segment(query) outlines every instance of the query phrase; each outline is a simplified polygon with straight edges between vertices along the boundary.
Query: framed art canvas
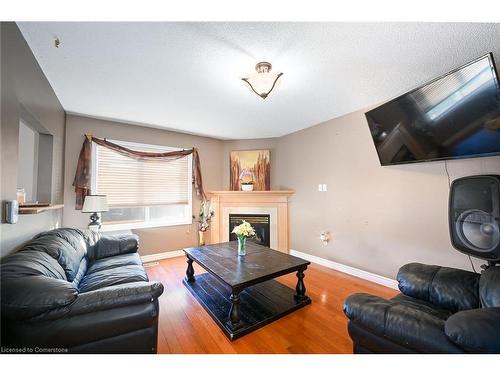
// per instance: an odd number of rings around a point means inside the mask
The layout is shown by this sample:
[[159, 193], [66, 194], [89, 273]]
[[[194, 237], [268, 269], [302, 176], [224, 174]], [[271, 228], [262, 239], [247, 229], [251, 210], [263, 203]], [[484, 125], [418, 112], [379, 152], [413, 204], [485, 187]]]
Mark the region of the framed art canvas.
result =
[[[249, 150], [247, 151], [232, 151], [230, 154], [230, 190], [247, 190], [266, 191], [270, 190], [270, 150]], [[248, 186], [252, 184], [252, 189], [245, 189], [245, 186]]]

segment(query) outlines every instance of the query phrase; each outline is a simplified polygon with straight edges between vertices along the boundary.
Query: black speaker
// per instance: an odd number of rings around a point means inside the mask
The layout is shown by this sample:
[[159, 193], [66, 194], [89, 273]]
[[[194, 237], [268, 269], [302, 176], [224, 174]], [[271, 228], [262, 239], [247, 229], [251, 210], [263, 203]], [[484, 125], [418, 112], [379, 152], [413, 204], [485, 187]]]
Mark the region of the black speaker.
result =
[[500, 262], [500, 175], [480, 175], [461, 178], [454, 181], [451, 187], [449, 202], [449, 225], [451, 241], [456, 249], [466, 254], [493, 262]]

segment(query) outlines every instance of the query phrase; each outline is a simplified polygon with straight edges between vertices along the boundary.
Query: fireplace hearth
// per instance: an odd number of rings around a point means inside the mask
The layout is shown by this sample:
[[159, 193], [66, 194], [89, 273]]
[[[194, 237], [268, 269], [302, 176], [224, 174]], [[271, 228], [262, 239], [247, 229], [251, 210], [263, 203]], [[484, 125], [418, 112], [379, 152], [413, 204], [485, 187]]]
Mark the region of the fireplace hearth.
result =
[[254, 238], [249, 238], [248, 240], [263, 246], [270, 247], [270, 214], [229, 214], [229, 237], [230, 241], [237, 240], [237, 236], [235, 234], [231, 233], [234, 228], [235, 227], [241, 224], [243, 220], [249, 223], [254, 227], [256, 234]]

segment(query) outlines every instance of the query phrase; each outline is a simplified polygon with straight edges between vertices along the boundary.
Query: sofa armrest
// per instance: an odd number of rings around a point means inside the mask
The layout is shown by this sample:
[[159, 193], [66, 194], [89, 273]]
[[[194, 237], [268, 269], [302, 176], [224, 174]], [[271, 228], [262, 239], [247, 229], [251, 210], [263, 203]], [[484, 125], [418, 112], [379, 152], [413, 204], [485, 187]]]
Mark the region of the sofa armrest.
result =
[[386, 312], [392, 304], [391, 301], [383, 298], [365, 293], [356, 293], [351, 295], [344, 301], [343, 308], [344, 314], [352, 321], [365, 327], [369, 327], [373, 333], [383, 335], [385, 328], [385, 318]]
[[2, 317], [14, 320], [26, 320], [41, 314], [45, 314], [51, 310], [65, 308], [75, 301], [78, 295], [78, 291], [73, 284], [67, 281], [41, 275], [28, 275], [20, 277], [2, 279], [1, 286], [1, 307]]
[[500, 307], [482, 308], [459, 312], [451, 316], [445, 323], [445, 334], [450, 340], [468, 352], [481, 353], [500, 353]]
[[392, 343], [413, 351], [425, 353], [454, 353], [463, 351], [446, 338], [443, 332], [444, 319], [430, 309], [415, 307], [416, 303], [403, 303], [397, 299], [388, 300], [377, 296], [364, 293], [357, 293], [350, 296], [345, 300], [343, 308], [345, 314], [349, 319], [349, 330], [355, 326]]
[[160, 282], [145, 282], [141, 281], [113, 286], [103, 288], [79, 294], [75, 301], [68, 307], [67, 314], [71, 316], [89, 313], [143, 303], [152, 302], [158, 298], [163, 293], [164, 287]]
[[120, 234], [116, 235], [107, 235], [101, 236], [93, 248], [93, 253], [88, 256], [94, 260], [129, 253], [133, 253], [138, 251], [139, 239], [137, 235], [133, 234]]
[[429, 302], [439, 307], [455, 312], [479, 307], [479, 297], [478, 288], [480, 275], [472, 272], [452, 268], [416, 263], [409, 263], [400, 268], [397, 277], [399, 290], [404, 294], [411, 297]]

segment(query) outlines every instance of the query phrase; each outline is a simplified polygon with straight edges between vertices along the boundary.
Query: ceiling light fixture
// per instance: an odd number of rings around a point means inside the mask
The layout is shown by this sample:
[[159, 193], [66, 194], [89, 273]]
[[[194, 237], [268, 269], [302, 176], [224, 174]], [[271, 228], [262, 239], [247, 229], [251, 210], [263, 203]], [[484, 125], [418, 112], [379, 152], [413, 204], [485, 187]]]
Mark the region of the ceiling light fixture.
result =
[[279, 79], [283, 74], [282, 72], [276, 73], [271, 72], [272, 67], [271, 63], [267, 62], [260, 62], [255, 66], [256, 73], [254, 73], [247, 78], [241, 78], [249, 87], [253, 92], [259, 96], [264, 99], [270, 94], [276, 85]]

